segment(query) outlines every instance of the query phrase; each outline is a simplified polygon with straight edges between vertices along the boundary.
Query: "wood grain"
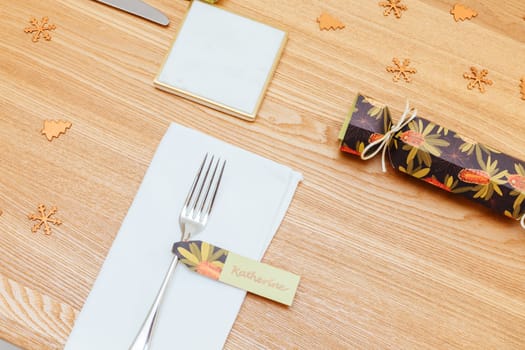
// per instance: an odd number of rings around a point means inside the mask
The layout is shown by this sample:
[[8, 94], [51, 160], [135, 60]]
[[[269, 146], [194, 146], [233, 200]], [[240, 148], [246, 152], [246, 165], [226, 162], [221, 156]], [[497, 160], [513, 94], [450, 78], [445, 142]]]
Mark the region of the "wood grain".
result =
[[[456, 23], [450, 13], [454, 0], [404, 0], [408, 7], [400, 19], [384, 16], [376, 1], [221, 0], [219, 6], [289, 31], [289, 41], [256, 121], [251, 124], [152, 88], [152, 82], [188, 5], [186, 1], [148, 0], [173, 20], [167, 29], [91, 1], [81, 0], [38, 1], [28, 0], [2, 3], [0, 74], [0, 208], [4, 212], [0, 219], [0, 337], [26, 349], [62, 349], [159, 142], [170, 121], [186, 125], [301, 171], [305, 178], [264, 260], [303, 275], [294, 306], [288, 309], [250, 295], [245, 302], [225, 347], [232, 349], [525, 349], [525, 233], [517, 224], [465, 200], [454, 197], [393, 171], [383, 174], [378, 159], [365, 162], [339, 153], [337, 133], [358, 90], [390, 105], [395, 115], [400, 113], [407, 97], [427, 118], [524, 160], [525, 104], [520, 98], [519, 81], [525, 75], [525, 5], [522, 1], [468, 0], [461, 2], [479, 13], [470, 21]], [[39, 203], [58, 206], [63, 223], [49, 236], [31, 233], [27, 214], [34, 212]], [[48, 16], [57, 27], [50, 42], [33, 43], [23, 31], [30, 17]], [[412, 83], [395, 83], [385, 69], [393, 57], [409, 58], [417, 70]], [[472, 66], [487, 68], [494, 83], [485, 94], [467, 90], [463, 74]], [[51, 143], [40, 134], [44, 119], [71, 120], [73, 128]], [[316, 18], [326, 10], [347, 25], [338, 32], [319, 30]]]
[[[71, 330], [72, 325], [77, 315], [77, 311], [67, 304], [59, 303], [48, 296], [37, 292], [21, 285], [14, 281], [0, 275], [0, 310], [2, 317], [2, 323], [6, 323], [8, 327], [0, 333], [6, 340], [17, 339], [16, 337], [26, 337], [28, 338], [24, 341], [34, 347], [42, 346], [44, 342], [48, 348], [58, 348], [57, 341], [62, 344], [66, 340]], [[26, 336], [30, 333], [30, 337]]]

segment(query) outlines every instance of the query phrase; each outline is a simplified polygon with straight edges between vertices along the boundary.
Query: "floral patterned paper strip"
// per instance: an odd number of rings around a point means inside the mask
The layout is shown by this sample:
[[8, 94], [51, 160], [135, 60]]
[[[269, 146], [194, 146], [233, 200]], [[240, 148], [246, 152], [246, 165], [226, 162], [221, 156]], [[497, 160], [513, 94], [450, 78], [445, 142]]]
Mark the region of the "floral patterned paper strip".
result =
[[[435, 186], [448, 192], [459, 194], [484, 205], [499, 213], [514, 219], [524, 218], [525, 212], [525, 162], [500, 152], [491, 147], [484, 145], [444, 127], [418, 116], [394, 135], [388, 146], [387, 152], [392, 166], [396, 169]], [[388, 107], [369, 98], [359, 94], [340, 133], [341, 151], [360, 156], [366, 146], [379, 138], [391, 128], [392, 122]]]
[[291, 273], [236, 254], [202, 241], [187, 241], [174, 243], [172, 251], [182, 263], [191, 270], [205, 276], [264, 297], [291, 306], [299, 283], [300, 277]]

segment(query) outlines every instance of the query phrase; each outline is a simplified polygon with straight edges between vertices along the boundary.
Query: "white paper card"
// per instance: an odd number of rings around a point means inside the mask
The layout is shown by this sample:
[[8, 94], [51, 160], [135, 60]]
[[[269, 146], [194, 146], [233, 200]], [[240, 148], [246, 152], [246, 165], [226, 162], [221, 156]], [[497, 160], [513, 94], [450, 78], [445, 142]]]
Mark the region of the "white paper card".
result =
[[262, 100], [267, 84], [273, 72], [274, 64], [278, 59], [282, 48], [286, 40], [286, 33], [282, 31], [258, 22], [232, 13], [200, 1], [194, 1], [191, 6], [163, 67], [155, 81], [155, 86], [207, 104], [233, 114], [242, 114], [242, 117], [253, 119]]
[[[88, 298], [76, 322], [65, 349], [70, 350], [128, 350], [154, 299], [172, 257], [171, 246], [180, 236], [178, 217], [193, 179], [206, 152], [212, 152], [226, 159], [227, 163], [222, 180], [208, 224], [203, 232], [192, 237], [242, 254], [253, 259], [260, 260], [284, 217], [301, 177], [298, 173], [286, 167], [196, 131], [177, 125], [173, 123], [162, 140]], [[159, 317], [151, 350], [195, 349], [212, 350], [222, 348], [244, 299], [245, 291], [211, 280], [179, 265], [170, 283]]]

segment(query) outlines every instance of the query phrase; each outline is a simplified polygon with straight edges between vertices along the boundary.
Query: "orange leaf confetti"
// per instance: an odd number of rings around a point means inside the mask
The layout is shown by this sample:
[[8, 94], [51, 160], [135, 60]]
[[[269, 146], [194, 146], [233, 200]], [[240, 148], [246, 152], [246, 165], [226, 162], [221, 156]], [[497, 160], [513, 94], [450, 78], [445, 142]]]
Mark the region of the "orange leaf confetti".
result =
[[467, 87], [470, 91], [471, 90], [477, 87], [482, 94], [486, 91], [485, 84], [491, 86], [494, 82], [486, 77], [489, 73], [487, 69], [484, 69], [480, 71], [475, 67], [471, 67], [471, 73], [464, 73], [463, 76], [466, 79], [470, 80], [470, 81]]
[[392, 61], [396, 66], [386, 66], [386, 70], [391, 73], [394, 73], [393, 80], [394, 82], [398, 82], [402, 78], [407, 82], [411, 82], [410, 74], [414, 74], [418, 71], [414, 68], [409, 67], [410, 63], [410, 59], [404, 59], [402, 65], [398, 58], [393, 58]]
[[46, 136], [49, 141], [52, 141], [53, 138], [57, 138], [62, 134], [64, 134], [67, 130], [67, 129], [71, 128], [72, 124], [71, 122], [59, 120], [46, 120], [45, 119], [43, 128], [41, 131], [42, 134]]
[[35, 233], [43, 226], [45, 235], [51, 235], [51, 228], [50, 224], [57, 225], [61, 225], [62, 221], [58, 219], [53, 217], [57, 211], [57, 207], [54, 205], [46, 215], [46, 206], [41, 203], [38, 207], [39, 214], [29, 214], [28, 219], [32, 221], [38, 221], [31, 229], [32, 232]]
[[467, 19], [469, 20], [478, 15], [478, 13], [474, 10], [463, 5], [458, 3], [454, 5], [450, 12], [454, 17], [455, 21], [458, 22], [459, 20], [463, 21]]
[[47, 41], [51, 41], [51, 36], [48, 32], [57, 28], [54, 24], [48, 24], [48, 17], [43, 17], [40, 24], [36, 18], [32, 17], [30, 20], [31, 26], [24, 29], [24, 33], [33, 33], [32, 42], [38, 42], [41, 36]]
[[322, 13], [317, 19], [317, 23], [319, 23], [319, 26], [320, 30], [328, 30], [333, 29], [331, 30], [341, 29], [345, 28], [345, 25], [337, 19], [326, 13]]
[[522, 78], [521, 79], [521, 85], [520, 83], [521, 91], [521, 97], [524, 101], [525, 99], [525, 77], [524, 77]]
[[406, 11], [408, 9], [406, 5], [402, 4], [401, 5], [401, 0], [386, 0], [388, 1], [383, 1], [379, 2], [379, 6], [383, 7], [385, 8], [384, 15], [384, 16], [388, 16], [393, 12], [396, 18], [400, 18], [402, 13], [402, 11]]

